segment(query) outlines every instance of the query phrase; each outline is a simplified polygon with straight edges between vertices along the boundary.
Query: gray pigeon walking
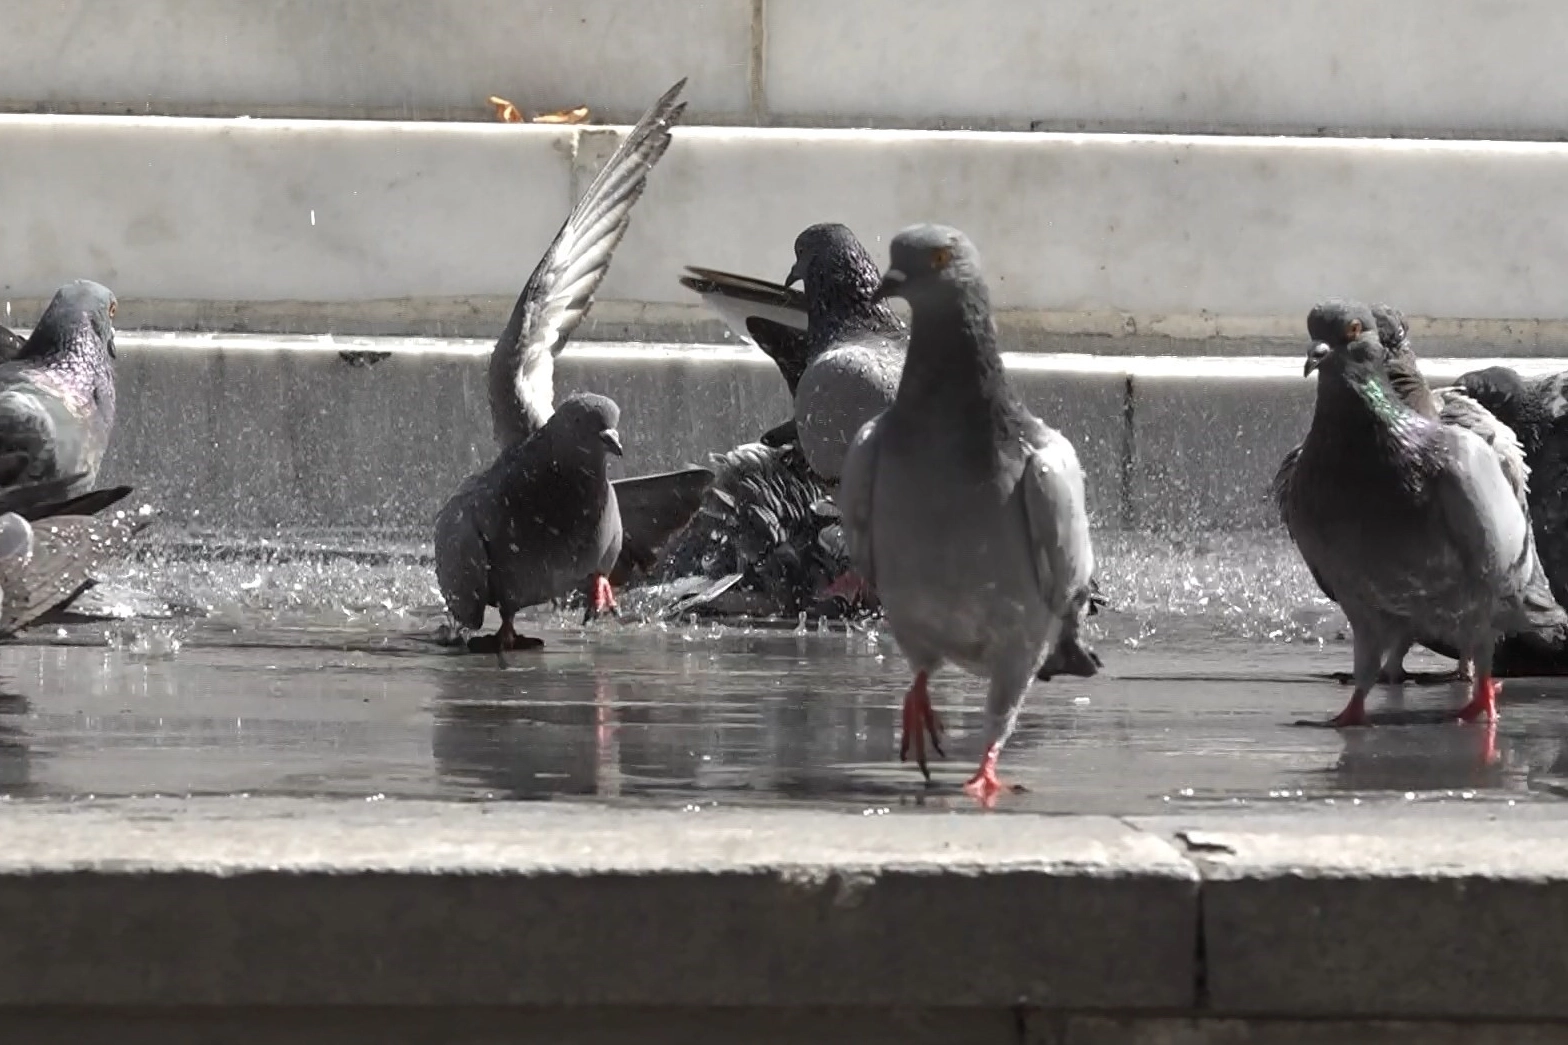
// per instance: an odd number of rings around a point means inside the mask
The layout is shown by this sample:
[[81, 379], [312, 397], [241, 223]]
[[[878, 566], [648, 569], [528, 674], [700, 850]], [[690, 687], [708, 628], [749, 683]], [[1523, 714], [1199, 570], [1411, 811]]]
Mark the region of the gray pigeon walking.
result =
[[904, 702], [902, 755], [912, 746], [925, 773], [925, 733], [938, 743], [940, 731], [928, 692], [928, 676], [948, 661], [990, 680], [985, 709], [984, 754], [967, 791], [989, 804], [1001, 789], [995, 768], [1027, 690], [1066, 623], [1087, 603], [1094, 560], [1085, 505], [1084, 477], [1071, 442], [1028, 413], [1010, 386], [1002, 363], [978, 254], [963, 232], [941, 226], [917, 225], [900, 232], [891, 243], [891, 262], [875, 297], [901, 296], [911, 304], [913, 321], [907, 359], [892, 407], [859, 430], [846, 458], [838, 500], [850, 554], [861, 576], [875, 586], [892, 632], [916, 676]]
[[618, 432], [619, 410], [613, 401], [592, 393], [580, 393], [567, 398], [533, 438], [506, 446], [489, 469], [469, 478], [441, 510], [436, 519], [435, 561], [438, 582], [454, 622], [467, 633], [480, 629], [486, 607], [498, 606], [502, 622], [493, 639], [469, 639], [468, 648], [473, 652], [534, 648], [543, 642], [517, 636], [513, 619], [521, 609], [563, 596], [591, 576], [590, 615], [616, 608], [608, 579], [622, 548], [620, 512], [608, 473], [607, 455], [623, 453]]
[[[671, 131], [686, 107], [676, 100], [685, 83], [684, 79], [668, 90], [630, 131], [580, 199], [532, 273], [489, 360], [489, 401], [493, 430], [504, 459], [512, 448], [524, 445], [547, 426], [554, 410], [554, 362], [586, 313], [629, 224], [631, 209], [644, 191], [648, 174], [670, 145]], [[694, 515], [711, 474], [703, 468], [625, 479], [631, 515], [625, 522], [627, 557], [602, 571], [589, 569], [579, 580], [589, 581], [589, 615], [615, 604], [607, 575], [625, 578], [647, 569], [660, 547]], [[489, 547], [473, 538], [471, 527], [458, 521], [479, 516], [493, 523], [499, 508], [483, 499], [503, 497], [506, 469], [493, 468], [469, 480], [438, 517], [435, 538], [443, 595], [460, 631], [475, 627], [474, 593], [494, 564], [491, 556], [514, 555], [510, 549]], [[515, 641], [510, 617], [503, 613], [502, 648]], [[488, 648], [490, 640], [469, 640], [470, 649]], [[499, 592], [485, 592], [492, 606], [498, 604]], [[570, 588], [543, 596], [548, 599], [567, 594]], [[508, 501], [519, 506], [524, 502], [514, 495]]]
[[7, 362], [0, 364], [0, 488], [74, 475], [71, 493], [83, 493], [93, 487], [115, 420], [114, 333], [112, 322], [117, 305], [113, 293], [98, 283], [81, 280], [60, 287], [19, 351]]
[[1366, 725], [1365, 700], [1390, 654], [1406, 650], [1415, 636], [1431, 636], [1456, 648], [1460, 658], [1474, 663], [1473, 698], [1456, 714], [1460, 720], [1493, 719], [1499, 685], [1491, 674], [1495, 636], [1527, 625], [1523, 601], [1530, 577], [1531, 547], [1528, 522], [1496, 452], [1482, 437], [1464, 427], [1420, 415], [1400, 400], [1388, 376], [1386, 348], [1380, 343], [1372, 310], [1363, 304], [1336, 300], [1317, 305], [1307, 319], [1313, 343], [1303, 373], [1319, 372], [1314, 416], [1281, 502], [1285, 522], [1310, 570], [1346, 613], [1353, 631], [1354, 691], [1331, 726]]

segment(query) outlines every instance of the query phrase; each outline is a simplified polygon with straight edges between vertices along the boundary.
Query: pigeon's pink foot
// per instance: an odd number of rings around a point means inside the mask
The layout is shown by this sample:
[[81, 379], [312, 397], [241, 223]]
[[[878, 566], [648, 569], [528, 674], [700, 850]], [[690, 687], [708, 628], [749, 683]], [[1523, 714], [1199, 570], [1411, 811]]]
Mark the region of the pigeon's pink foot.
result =
[[1004, 786], [998, 778], [996, 768], [1000, 752], [1000, 745], [992, 744], [986, 751], [975, 774], [964, 786], [965, 792], [975, 799], [985, 808], [992, 808], [998, 795], [1004, 790]]
[[870, 594], [870, 586], [859, 574], [852, 570], [847, 570], [831, 582], [822, 592], [822, 598], [840, 597], [851, 603], [866, 602]]
[[606, 575], [596, 572], [590, 579], [589, 604], [585, 616], [584, 623], [606, 613], [618, 613], [618, 604], [612, 587]]
[[907, 760], [910, 750], [914, 749], [916, 762], [928, 782], [930, 775], [927, 764], [926, 750], [927, 736], [931, 746], [938, 755], [944, 755], [940, 742], [941, 728], [930, 700], [928, 689], [928, 673], [923, 671], [917, 674], [914, 682], [904, 698], [900, 747], [900, 761]]
[[1502, 688], [1502, 682], [1487, 676], [1476, 679], [1471, 700], [1456, 713], [1456, 722], [1495, 722], [1498, 718], [1496, 699]]
[[1340, 713], [1329, 720], [1328, 725], [1337, 728], [1370, 726], [1371, 724], [1365, 709], [1366, 693], [1357, 689]]

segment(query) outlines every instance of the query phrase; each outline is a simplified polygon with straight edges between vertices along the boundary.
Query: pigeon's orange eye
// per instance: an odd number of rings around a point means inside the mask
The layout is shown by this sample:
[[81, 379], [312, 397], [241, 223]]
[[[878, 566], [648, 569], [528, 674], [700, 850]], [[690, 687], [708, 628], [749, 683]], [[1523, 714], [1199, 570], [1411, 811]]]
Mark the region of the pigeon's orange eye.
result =
[[933, 269], [940, 271], [946, 268], [950, 262], [952, 257], [952, 253], [950, 249], [945, 247], [939, 247], [932, 250], [930, 257]]
[[1363, 331], [1363, 326], [1359, 320], [1350, 320], [1346, 326], [1346, 334], [1347, 340], [1354, 340], [1360, 337]]
[[111, 300], [108, 307], [107, 313], [110, 319], [115, 317], [116, 313], [117, 301]]

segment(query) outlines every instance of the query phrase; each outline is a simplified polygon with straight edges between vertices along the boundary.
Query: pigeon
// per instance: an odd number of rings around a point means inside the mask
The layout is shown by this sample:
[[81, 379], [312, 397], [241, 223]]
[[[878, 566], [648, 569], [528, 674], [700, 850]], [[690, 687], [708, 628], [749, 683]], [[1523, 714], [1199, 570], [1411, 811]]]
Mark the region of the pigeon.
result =
[[1568, 603], [1568, 372], [1525, 378], [1508, 367], [1495, 366], [1463, 374], [1455, 386], [1487, 409], [1516, 435], [1530, 470], [1529, 506], [1538, 550], [1554, 596], [1559, 603]]
[[[1464, 427], [1482, 437], [1492, 447], [1517, 498], [1524, 504], [1529, 471], [1512, 432], [1480, 404], [1457, 388], [1432, 389], [1425, 379], [1409, 338], [1409, 327], [1402, 313], [1391, 305], [1379, 304], [1371, 306], [1391, 387], [1402, 402], [1421, 416]], [[1493, 675], [1558, 673], [1568, 667], [1568, 615], [1554, 597], [1532, 540], [1531, 577], [1523, 599], [1529, 626], [1500, 638], [1494, 654]], [[1392, 649], [1380, 671], [1379, 681], [1394, 684], [1415, 678], [1402, 667], [1408, 647]], [[1272, 490], [1283, 517], [1288, 488], [1300, 448], [1299, 444], [1283, 460]], [[1458, 658], [1454, 645], [1438, 636], [1424, 635], [1412, 639], [1443, 655]], [[1458, 672], [1439, 677], [1443, 681], [1470, 676], [1469, 666], [1462, 663]], [[1320, 577], [1314, 576], [1326, 596], [1334, 598]], [[1554, 663], [1561, 666], [1555, 671], [1547, 666]]]
[[1415, 636], [1430, 636], [1446, 642], [1475, 667], [1473, 697], [1455, 715], [1460, 720], [1495, 719], [1498, 684], [1491, 673], [1495, 636], [1528, 625], [1522, 601], [1530, 576], [1529, 524], [1497, 454], [1484, 438], [1464, 427], [1418, 414], [1397, 397], [1387, 371], [1388, 350], [1379, 340], [1372, 309], [1358, 302], [1331, 300], [1314, 307], [1307, 320], [1313, 343], [1303, 373], [1319, 372], [1313, 420], [1280, 499], [1285, 524], [1310, 570], [1346, 613], [1353, 631], [1353, 694], [1344, 709], [1328, 723], [1335, 726], [1368, 725], [1364, 701], [1391, 655], [1402, 654]]
[[[670, 145], [672, 127], [679, 121], [686, 105], [676, 100], [685, 84], [684, 79], [672, 86], [639, 120], [589, 186], [534, 269], [489, 360], [488, 386], [492, 428], [503, 458], [543, 430], [554, 412], [554, 361], [586, 313], [629, 224], [631, 209], [644, 191], [648, 174]], [[693, 468], [622, 480], [629, 515], [622, 523], [624, 558], [594, 577], [589, 595], [589, 615], [614, 602], [610, 576], [623, 580], [647, 571], [659, 548], [692, 517], [700, 503], [700, 491], [711, 479], [711, 471]], [[471, 541], [443, 549], [442, 540], [457, 540], [468, 531], [455, 527], [450, 502], [437, 523], [437, 559], [447, 561], [450, 577], [462, 574], [457, 563], [467, 563], [465, 579], [452, 581], [458, 594], [447, 601], [460, 633], [478, 626], [463, 623], [475, 619], [470, 584], [480, 570]], [[478, 476], [469, 479], [453, 500], [465, 503], [467, 512], [495, 516], [495, 506], [479, 504], [479, 498], [502, 493]], [[517, 640], [507, 617], [499, 643], [504, 647]], [[469, 641], [470, 648], [487, 648], [489, 640]]]
[[0, 326], [0, 364], [9, 362], [18, 356], [26, 344], [26, 339], [17, 334], [7, 327]]
[[117, 301], [112, 292], [100, 284], [80, 279], [60, 287], [26, 340], [9, 360], [0, 365], [0, 488], [75, 475], [70, 493], [84, 493], [93, 487], [115, 420], [114, 358], [116, 353], [113, 324]]
[[988, 805], [1002, 789], [995, 768], [1028, 687], [1064, 628], [1088, 601], [1094, 562], [1081, 466], [1070, 442], [1029, 413], [1010, 385], [997, 347], [994, 321], [977, 251], [963, 232], [936, 225], [915, 225], [900, 232], [891, 242], [890, 265], [873, 298], [902, 297], [912, 306], [912, 328], [906, 362], [893, 405], [859, 429], [846, 456], [838, 501], [849, 552], [858, 572], [876, 588], [889, 627], [916, 676], [904, 700], [901, 758], [913, 746], [918, 764], [929, 780], [924, 747], [927, 732], [940, 755], [940, 730], [928, 692], [928, 677], [947, 661], [988, 680], [981, 764], [965, 789]]
[[487, 606], [498, 606], [502, 625], [494, 636], [467, 640], [472, 652], [538, 648], [543, 641], [516, 635], [513, 617], [524, 608], [564, 596], [591, 577], [590, 616], [616, 607], [608, 578], [622, 550], [622, 524], [615, 492], [608, 476], [608, 454], [623, 454], [618, 432], [619, 409], [612, 400], [589, 392], [569, 396], [531, 439], [505, 447], [490, 468], [469, 478], [438, 512], [435, 529], [435, 562], [439, 587], [455, 623], [465, 634], [479, 630]]

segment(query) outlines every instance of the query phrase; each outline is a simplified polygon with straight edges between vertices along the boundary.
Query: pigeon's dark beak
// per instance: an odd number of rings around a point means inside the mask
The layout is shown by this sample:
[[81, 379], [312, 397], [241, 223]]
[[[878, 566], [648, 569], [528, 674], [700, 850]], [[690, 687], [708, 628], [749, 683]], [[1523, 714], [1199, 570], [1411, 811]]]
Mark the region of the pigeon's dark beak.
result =
[[108, 334], [106, 346], [108, 354], [112, 358], [117, 358], [117, 351], [115, 338], [113, 333]]
[[804, 278], [803, 266], [798, 258], [789, 271], [784, 284], [787, 288], [798, 282], [803, 282]]
[[608, 428], [599, 433], [599, 438], [609, 452], [617, 456], [623, 456], [624, 452], [618, 432], [613, 428]]
[[1318, 342], [1309, 351], [1303, 369], [1303, 377], [1309, 376], [1320, 366], [1330, 353], [1330, 348], [1326, 343]]
[[900, 296], [903, 287], [907, 279], [906, 275], [899, 269], [889, 269], [884, 275], [872, 299], [874, 304], [887, 298]]

